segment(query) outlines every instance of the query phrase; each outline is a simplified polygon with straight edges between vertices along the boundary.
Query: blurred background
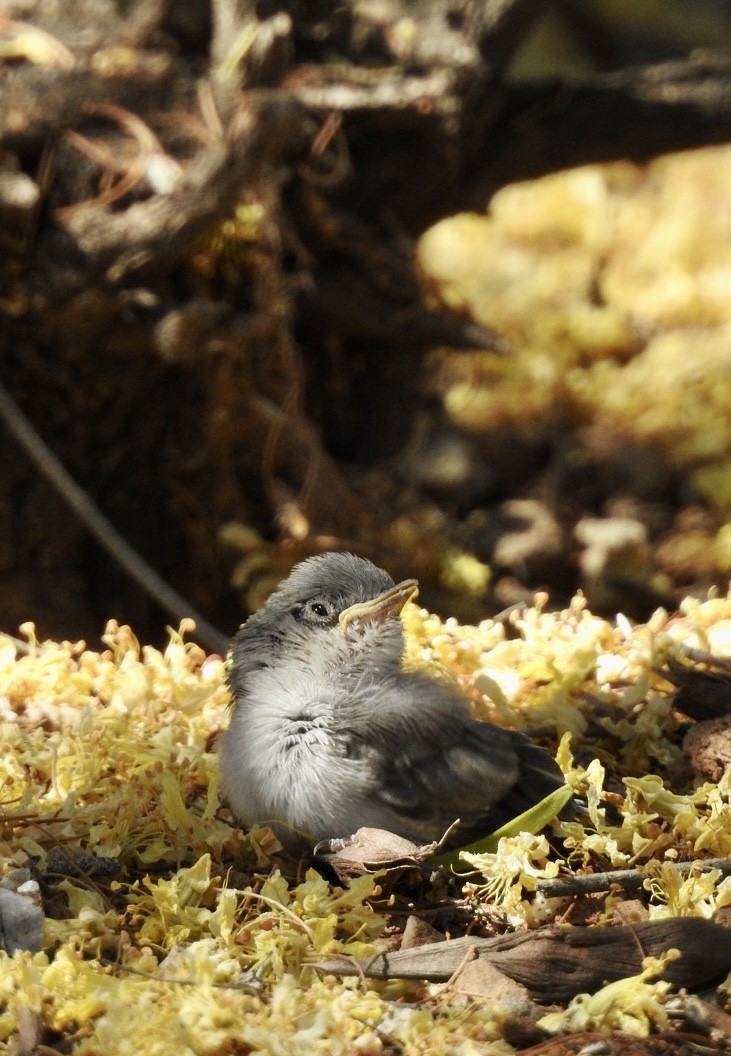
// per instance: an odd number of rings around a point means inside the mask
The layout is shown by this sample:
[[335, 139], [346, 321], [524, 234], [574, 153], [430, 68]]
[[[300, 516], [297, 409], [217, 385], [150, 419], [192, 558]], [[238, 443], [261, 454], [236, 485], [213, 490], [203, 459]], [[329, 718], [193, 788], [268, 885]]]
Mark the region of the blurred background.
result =
[[[22, 2], [12, 0], [0, 26], [0, 338], [5, 426], [0, 425], [0, 627], [8, 633], [32, 619], [42, 636], [96, 641], [111, 616], [156, 644], [182, 613], [164, 605], [143, 564], [137, 582], [69, 500], [68, 481], [49, 479], [45, 444], [129, 547], [224, 635], [231, 633], [299, 559], [328, 549], [348, 549], [371, 558], [398, 577], [419, 576], [424, 606], [471, 623], [545, 591], [559, 608], [580, 588], [595, 611], [643, 620], [656, 608], [727, 588], [731, 564], [731, 146], [731, 4], [720, 0], [572, 0], [484, 3], [202, 3]], [[41, 443], [34, 463], [12, 430], [13, 409], [27, 420]]]

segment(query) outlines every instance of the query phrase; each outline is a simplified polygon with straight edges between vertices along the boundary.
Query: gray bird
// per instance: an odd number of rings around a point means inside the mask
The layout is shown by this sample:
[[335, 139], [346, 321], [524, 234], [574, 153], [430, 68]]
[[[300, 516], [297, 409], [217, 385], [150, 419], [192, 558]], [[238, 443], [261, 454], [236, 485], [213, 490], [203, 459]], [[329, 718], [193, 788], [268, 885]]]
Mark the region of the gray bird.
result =
[[304, 560], [241, 628], [232, 642], [230, 677], [234, 700], [233, 714], [220, 746], [223, 792], [235, 816], [244, 825], [269, 824], [289, 851], [300, 851], [323, 839], [349, 836], [362, 826], [383, 828], [420, 844], [440, 839], [457, 818], [461, 822], [448, 841], [455, 847], [487, 834], [545, 797], [564, 782], [554, 759], [519, 733], [473, 719], [458, 688], [423, 672], [402, 670], [404, 638], [400, 612], [419, 591], [413, 578], [396, 585], [388, 573], [368, 561], [347, 553], [329, 553]]

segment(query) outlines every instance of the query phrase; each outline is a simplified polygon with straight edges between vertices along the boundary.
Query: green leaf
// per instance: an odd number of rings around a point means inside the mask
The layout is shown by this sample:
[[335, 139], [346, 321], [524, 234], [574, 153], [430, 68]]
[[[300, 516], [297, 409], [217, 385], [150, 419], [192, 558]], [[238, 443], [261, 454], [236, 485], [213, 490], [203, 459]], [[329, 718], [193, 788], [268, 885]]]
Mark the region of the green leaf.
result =
[[499, 841], [502, 837], [514, 836], [521, 832], [538, 833], [552, 821], [570, 801], [574, 795], [574, 790], [568, 785], [564, 785], [551, 793], [528, 810], [509, 821], [491, 834], [472, 843], [439, 855], [429, 861], [431, 865], [455, 868], [460, 864], [460, 856], [463, 851], [474, 853], [494, 853], [497, 849]]

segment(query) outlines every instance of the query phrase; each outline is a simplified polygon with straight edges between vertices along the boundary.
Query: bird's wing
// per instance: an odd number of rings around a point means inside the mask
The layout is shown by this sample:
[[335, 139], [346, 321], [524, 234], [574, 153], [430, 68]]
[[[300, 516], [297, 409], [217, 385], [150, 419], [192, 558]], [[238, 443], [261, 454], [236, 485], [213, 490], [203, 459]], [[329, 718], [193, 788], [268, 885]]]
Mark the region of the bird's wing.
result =
[[421, 842], [439, 838], [458, 817], [462, 822], [451, 843], [464, 843], [490, 832], [532, 806], [562, 784], [562, 774], [549, 754], [519, 733], [472, 719], [462, 699], [448, 686], [434, 680], [411, 675], [401, 675], [381, 700], [371, 698], [368, 749], [375, 776], [371, 794], [394, 820], [382, 826]]

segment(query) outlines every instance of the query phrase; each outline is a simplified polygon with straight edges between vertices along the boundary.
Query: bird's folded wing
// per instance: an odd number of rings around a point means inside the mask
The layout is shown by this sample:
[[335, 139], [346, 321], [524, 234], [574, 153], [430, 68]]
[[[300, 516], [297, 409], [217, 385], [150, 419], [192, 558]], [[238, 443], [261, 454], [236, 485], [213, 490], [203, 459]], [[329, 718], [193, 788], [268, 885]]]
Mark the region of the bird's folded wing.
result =
[[447, 685], [417, 676], [402, 676], [384, 700], [371, 700], [368, 746], [375, 778], [371, 793], [394, 818], [393, 829], [417, 840], [439, 839], [457, 817], [463, 822], [455, 836], [462, 843], [474, 835], [485, 835], [540, 800], [563, 782], [560, 772], [550, 755], [518, 733], [472, 719], [461, 699]]

